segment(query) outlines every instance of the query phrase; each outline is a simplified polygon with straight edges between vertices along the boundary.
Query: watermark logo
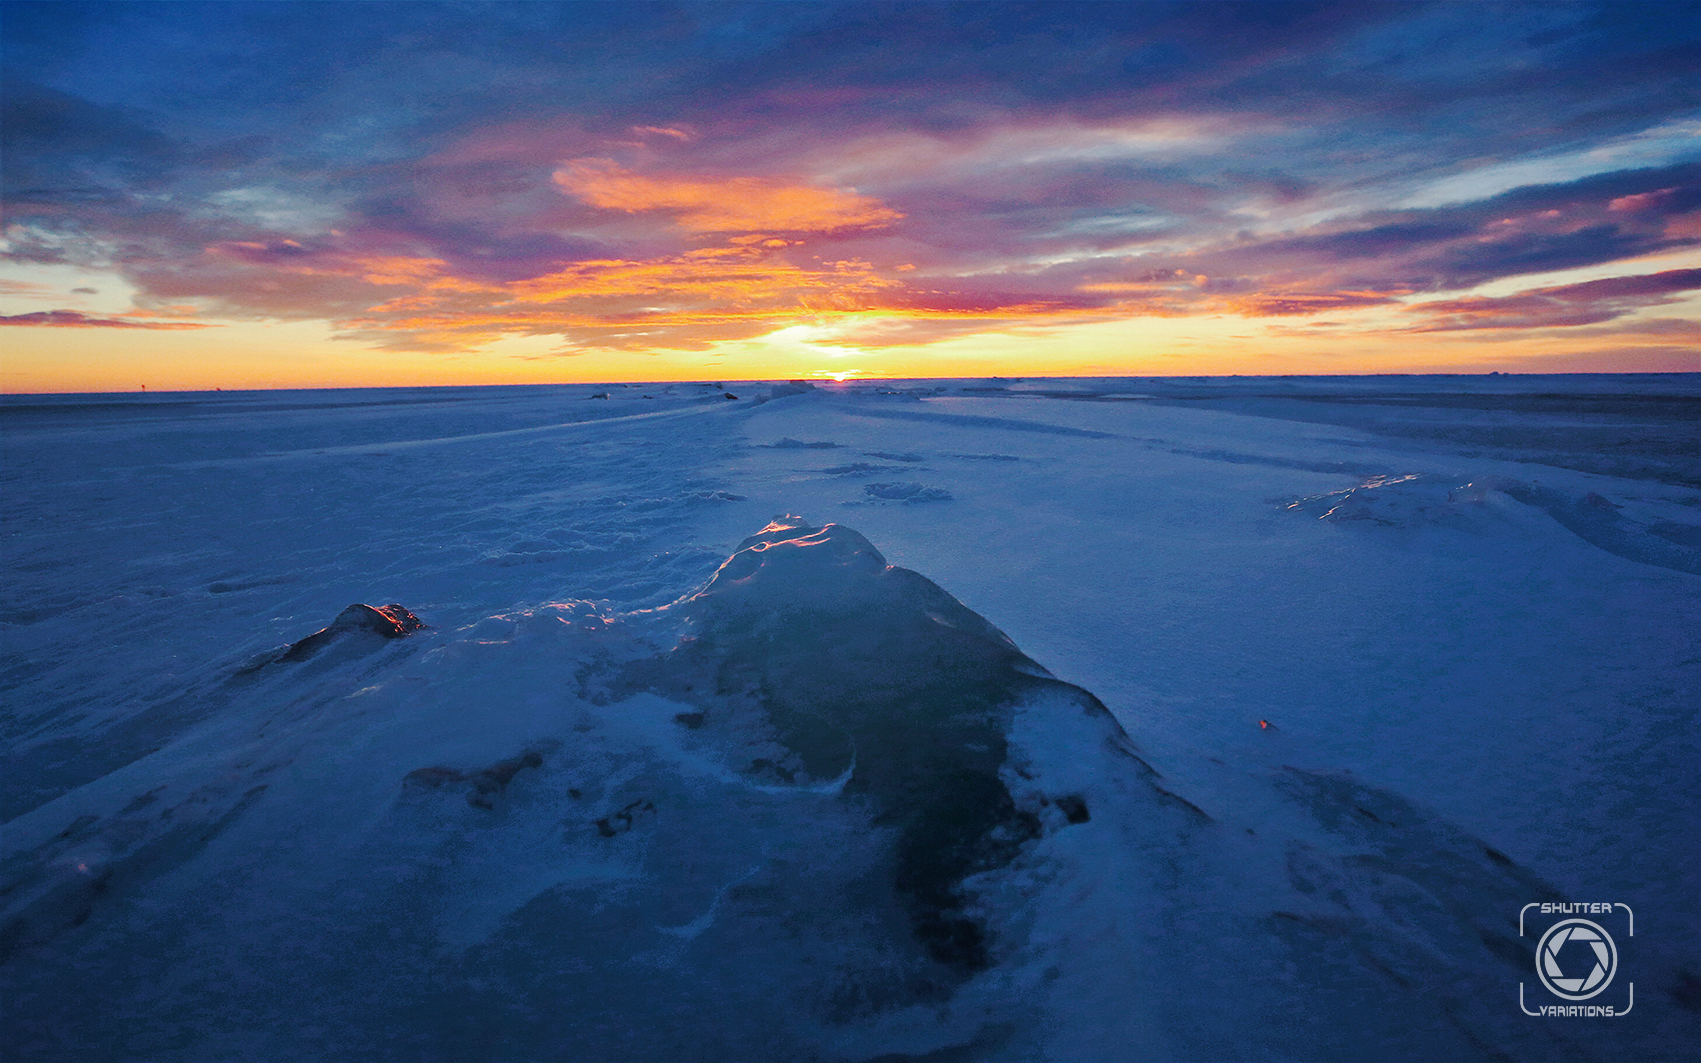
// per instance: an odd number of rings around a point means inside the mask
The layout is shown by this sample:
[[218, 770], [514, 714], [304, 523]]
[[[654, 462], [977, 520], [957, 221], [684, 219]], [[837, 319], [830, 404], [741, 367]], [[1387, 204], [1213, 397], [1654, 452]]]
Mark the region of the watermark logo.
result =
[[[1613, 983], [1620, 969], [1617, 942], [1603, 923], [1623, 921], [1623, 934], [1634, 937], [1634, 915], [1629, 906], [1622, 903], [1570, 903], [1532, 902], [1520, 911], [1520, 938], [1536, 931], [1544, 920], [1539, 917], [1556, 917], [1541, 934], [1535, 950], [1535, 969], [1541, 985], [1564, 1004], [1538, 1003], [1534, 1011], [1525, 1002], [1525, 984], [1520, 981], [1520, 1007], [1528, 1016], [1568, 1018], [1583, 1017], [1594, 1018], [1627, 1016], [1634, 1004], [1634, 982], [1626, 982], [1624, 1004], [1620, 1009], [1615, 994], [1596, 1003], [1582, 1004], [1601, 996]], [[1540, 910], [1537, 918], [1529, 918], [1532, 909]], [[1582, 916], [1600, 916], [1600, 922]]]
[[[1600, 925], [1586, 919], [1568, 919], [1553, 925], [1543, 936], [1538, 945], [1537, 971], [1543, 984], [1556, 995], [1571, 1001], [1587, 1000], [1602, 992], [1610, 983], [1617, 967], [1616, 943]], [[1585, 977], [1568, 977], [1560, 961], [1561, 953], [1570, 953], [1567, 965], [1574, 972], [1588, 967]], [[1588, 951], [1575, 946], [1587, 944]]]

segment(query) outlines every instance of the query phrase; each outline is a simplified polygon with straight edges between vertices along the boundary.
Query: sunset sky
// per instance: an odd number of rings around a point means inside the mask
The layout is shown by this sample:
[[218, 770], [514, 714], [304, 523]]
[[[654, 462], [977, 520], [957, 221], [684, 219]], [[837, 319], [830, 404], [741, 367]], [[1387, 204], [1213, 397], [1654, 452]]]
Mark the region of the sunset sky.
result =
[[4, 238], [0, 298], [0, 392], [95, 391], [841, 376], [1098, 375], [1701, 370], [1701, 5], [1693, 3], [711, 3], [32, 3], [4, 3]]

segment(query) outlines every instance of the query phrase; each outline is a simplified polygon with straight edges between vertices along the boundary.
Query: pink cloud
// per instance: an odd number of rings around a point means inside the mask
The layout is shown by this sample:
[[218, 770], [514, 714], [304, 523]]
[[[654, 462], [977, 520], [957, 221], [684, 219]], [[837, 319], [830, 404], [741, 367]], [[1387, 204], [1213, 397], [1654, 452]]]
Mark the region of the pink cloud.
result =
[[1214, 299], [1211, 303], [1230, 312], [1250, 317], [1285, 316], [1297, 316], [1386, 305], [1396, 301], [1395, 295], [1401, 293], [1356, 291], [1335, 291], [1331, 292], [1292, 292], [1258, 293]]
[[640, 125], [632, 127], [631, 131], [637, 136], [662, 136], [672, 138], [682, 142], [690, 142], [697, 139], [696, 134], [684, 129], [661, 126]]
[[1638, 213], [1645, 211], [1663, 208], [1673, 203], [1679, 191], [1675, 186], [1653, 191], [1616, 197], [1609, 202], [1609, 210], [1617, 212]]
[[1701, 289], [1701, 269], [1684, 269], [1605, 279], [1532, 290], [1507, 297], [1477, 297], [1420, 303], [1410, 308], [1411, 312], [1426, 316], [1431, 320], [1407, 330], [1423, 332], [1487, 329], [1519, 329], [1592, 325], [1612, 320], [1641, 308], [1674, 302], [1681, 292]]
[[191, 330], [217, 326], [202, 323], [128, 319], [120, 318], [94, 318], [72, 310], [54, 310], [6, 316], [0, 314], [0, 325], [46, 327], [143, 329], [168, 330]]

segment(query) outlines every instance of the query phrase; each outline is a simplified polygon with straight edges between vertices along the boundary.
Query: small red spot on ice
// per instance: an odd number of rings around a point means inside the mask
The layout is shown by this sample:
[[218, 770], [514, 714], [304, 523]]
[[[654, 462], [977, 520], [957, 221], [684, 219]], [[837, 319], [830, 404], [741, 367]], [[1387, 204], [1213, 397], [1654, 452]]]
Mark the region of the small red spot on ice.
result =
[[1270, 726], [1267, 720], [1260, 719], [1258, 722], [1261, 729], [1266, 729]]

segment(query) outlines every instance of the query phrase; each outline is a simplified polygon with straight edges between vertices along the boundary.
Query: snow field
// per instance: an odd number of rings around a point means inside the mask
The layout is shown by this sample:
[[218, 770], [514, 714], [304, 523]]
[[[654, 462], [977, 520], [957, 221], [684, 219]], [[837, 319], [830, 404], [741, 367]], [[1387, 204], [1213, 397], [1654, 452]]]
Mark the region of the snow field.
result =
[[[1618, 477], [1378, 431], [1375, 421], [1312, 423], [1130, 398], [1162, 389], [1127, 381], [769, 388], [673, 386], [270, 395], [9, 414], [6, 433], [4, 848], [5, 994], [20, 1004], [5, 1043], [27, 1058], [473, 1058], [864, 1059], [958, 1048], [974, 1059], [1551, 1057], [1670, 1058], [1696, 1023], [1682, 990], [1700, 951], [1696, 713], [1695, 487]], [[992, 760], [1021, 836], [954, 867], [950, 896], [904, 883], [905, 802], [952, 801], [877, 765], [912, 763], [876, 693], [929, 667], [915, 608], [1026, 690], [980, 722], [940, 722], [966, 765]], [[1637, 1023], [1545, 1026], [1516, 1012], [1515, 909], [1545, 896], [1636, 904]], [[242, 670], [358, 602], [405, 604], [430, 627], [398, 640], [355, 632], [304, 660]], [[930, 938], [916, 896], [988, 931], [985, 965]], [[864, 723], [818, 725], [801, 709], [825, 697]], [[764, 545], [716, 569], [776, 515], [791, 513]], [[928, 580], [884, 579], [886, 561]]]

